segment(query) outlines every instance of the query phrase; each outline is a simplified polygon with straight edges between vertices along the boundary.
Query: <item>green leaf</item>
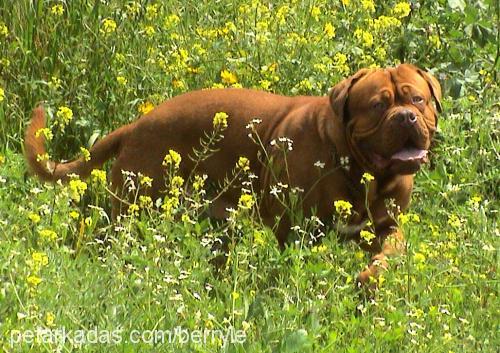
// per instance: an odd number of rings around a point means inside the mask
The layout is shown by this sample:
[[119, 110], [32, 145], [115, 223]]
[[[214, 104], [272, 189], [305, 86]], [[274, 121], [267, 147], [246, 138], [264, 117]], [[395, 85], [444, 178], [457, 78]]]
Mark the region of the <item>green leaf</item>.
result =
[[282, 352], [291, 353], [302, 352], [308, 348], [312, 345], [312, 339], [308, 336], [308, 332], [304, 329], [299, 329], [287, 335], [282, 343]]

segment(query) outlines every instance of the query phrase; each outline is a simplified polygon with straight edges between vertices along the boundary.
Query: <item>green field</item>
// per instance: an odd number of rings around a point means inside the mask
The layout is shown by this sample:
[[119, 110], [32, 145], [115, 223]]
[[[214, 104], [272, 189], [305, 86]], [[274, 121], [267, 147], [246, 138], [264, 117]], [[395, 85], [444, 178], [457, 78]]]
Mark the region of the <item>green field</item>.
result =
[[[500, 344], [498, 195], [499, 189], [499, 5], [495, 0], [400, 1], [345, 0], [233, 1], [0, 0], [0, 348], [6, 352], [483, 352], [497, 352]], [[206, 199], [199, 179], [195, 195], [181, 194], [171, 207], [157, 207], [144, 198], [117, 223], [110, 222], [110, 197], [100, 175], [67, 185], [43, 183], [28, 174], [23, 157], [23, 134], [32, 109], [43, 100], [49, 116], [48, 151], [53, 160], [69, 159], [86, 152], [98, 138], [134, 119], [164, 100], [190, 90], [215, 87], [249, 87], [289, 95], [323, 95], [340, 80], [365, 67], [390, 66], [405, 61], [431, 71], [443, 85], [443, 111], [430, 163], [418, 172], [409, 215], [402, 226], [408, 241], [408, 253], [391, 261], [391, 270], [384, 273], [373, 299], [363, 299], [353, 283], [370, 259], [356, 244], [340, 242], [333, 227], [319, 245], [308, 246], [308, 234], [315, 229], [314, 219], [303, 219], [296, 229], [298, 240], [281, 253], [272, 232], [260, 223], [255, 207], [240, 207], [225, 225], [200, 217]], [[238, 234], [239, 241], [231, 242], [227, 265], [217, 270], [212, 264], [211, 244], [225, 234]]]

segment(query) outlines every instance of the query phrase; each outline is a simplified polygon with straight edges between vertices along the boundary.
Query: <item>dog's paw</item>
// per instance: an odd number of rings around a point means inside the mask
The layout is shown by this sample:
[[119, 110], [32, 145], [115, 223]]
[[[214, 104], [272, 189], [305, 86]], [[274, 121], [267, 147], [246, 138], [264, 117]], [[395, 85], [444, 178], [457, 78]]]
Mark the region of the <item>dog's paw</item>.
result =
[[360, 273], [357, 277], [356, 284], [358, 288], [364, 289], [369, 291], [373, 291], [377, 289], [378, 277], [380, 273], [388, 268], [388, 263], [384, 254], [378, 254], [372, 257], [372, 262], [368, 265], [366, 269]]

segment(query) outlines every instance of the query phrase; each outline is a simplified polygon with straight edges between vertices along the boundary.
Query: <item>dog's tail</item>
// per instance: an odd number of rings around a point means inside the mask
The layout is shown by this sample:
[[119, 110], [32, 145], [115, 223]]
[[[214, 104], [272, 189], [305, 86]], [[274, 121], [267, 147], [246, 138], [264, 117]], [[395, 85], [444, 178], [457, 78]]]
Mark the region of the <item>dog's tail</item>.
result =
[[26, 131], [24, 144], [25, 150], [25, 157], [30, 168], [37, 176], [44, 180], [53, 182], [59, 180], [65, 181], [70, 174], [76, 174], [83, 178], [88, 177], [93, 169], [101, 167], [106, 161], [118, 153], [123, 132], [122, 128], [116, 130], [97, 142], [90, 150], [90, 159], [82, 157], [69, 162], [59, 163], [54, 161], [48, 160], [45, 147], [45, 135], [41, 129], [45, 128], [45, 112], [43, 106], [39, 106], [33, 110], [31, 121]]

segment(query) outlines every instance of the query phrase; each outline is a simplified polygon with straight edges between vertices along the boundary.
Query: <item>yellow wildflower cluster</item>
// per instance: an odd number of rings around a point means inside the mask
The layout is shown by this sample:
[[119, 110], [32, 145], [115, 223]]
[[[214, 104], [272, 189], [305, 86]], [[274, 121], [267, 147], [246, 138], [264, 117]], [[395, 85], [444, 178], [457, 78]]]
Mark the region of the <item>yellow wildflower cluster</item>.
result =
[[34, 224], [36, 224], [40, 222], [41, 218], [39, 214], [38, 213], [30, 212], [28, 215], [28, 219]]
[[55, 231], [48, 229], [43, 229], [38, 231], [39, 234], [42, 239], [50, 241], [55, 241], [57, 238], [57, 234]]
[[144, 175], [140, 175], [139, 180], [141, 186], [151, 187], [152, 185], [153, 179], [151, 177]]
[[56, 120], [57, 125], [59, 125], [62, 130], [70, 123], [73, 118], [73, 112], [69, 107], [63, 106], [59, 106], [58, 111], [56, 112], [57, 122]]
[[369, 173], [366, 172], [362, 175], [361, 184], [368, 184], [375, 179], [374, 176]]
[[374, 12], [375, 10], [375, 5], [373, 0], [361, 0], [361, 2], [362, 8], [369, 12]]
[[150, 4], [146, 6], [146, 17], [148, 20], [152, 20], [156, 18], [158, 14], [159, 4]]
[[328, 22], [324, 25], [324, 29], [323, 31], [325, 35], [328, 39], [331, 39], [335, 37], [336, 32], [335, 32], [336, 30], [333, 24], [329, 22]]
[[83, 181], [79, 179], [73, 179], [71, 180], [70, 180], [68, 185], [71, 199], [72, 199], [76, 202], [80, 202], [81, 198], [84, 194], [87, 189], [87, 184]]
[[374, 40], [373, 35], [369, 32], [358, 28], [358, 29], [355, 30], [354, 35], [355, 38], [360, 41], [363, 46], [368, 47], [368, 48], [373, 46]]
[[180, 154], [174, 150], [170, 149], [168, 153], [164, 158], [163, 162], [163, 166], [174, 166], [175, 169], [178, 169], [182, 160], [182, 158]]
[[248, 194], [242, 194], [239, 199], [238, 203], [238, 207], [241, 209], [251, 209], [255, 203], [255, 201], [252, 195]]
[[408, 17], [411, 11], [411, 7], [410, 3], [406, 2], [400, 2], [395, 5], [393, 9], [393, 13], [396, 17], [401, 18]]
[[36, 251], [31, 254], [31, 261], [29, 262], [30, 268], [31, 266], [34, 271], [38, 271], [43, 267], [49, 264], [48, 256], [45, 253], [41, 252], [36, 252]]
[[195, 191], [199, 191], [203, 189], [205, 182], [206, 178], [207, 180], [207, 175], [199, 176], [201, 175], [195, 175], [193, 183], [193, 188]]
[[353, 205], [348, 201], [342, 200], [336, 200], [334, 203], [335, 210], [338, 215], [343, 218], [345, 218], [349, 217], [352, 213], [352, 209]]
[[3, 88], [1, 86], [0, 89], [0, 102], [3, 102], [5, 98], [5, 92]]
[[91, 172], [91, 176], [92, 180], [102, 184], [105, 184], [106, 182], [106, 172], [102, 170], [97, 169], [93, 169]]
[[151, 197], [146, 195], [140, 195], [139, 198], [139, 206], [144, 209], [153, 207], [153, 201]]
[[365, 230], [361, 230], [360, 232], [360, 236], [362, 240], [366, 241], [367, 244], [371, 245], [373, 240], [376, 237], [374, 233], [370, 231]]
[[213, 121], [213, 125], [215, 129], [219, 129], [223, 130], [227, 128], [228, 126], [228, 114], [224, 112], [217, 112], [214, 116]]
[[52, 6], [50, 11], [52, 15], [58, 16], [62, 16], [64, 13], [64, 8], [62, 4], [57, 4]]
[[118, 84], [122, 86], [126, 86], [128, 82], [127, 78], [123, 76], [117, 76], [116, 79]]
[[403, 214], [405, 213], [400, 213], [398, 216], [398, 221], [401, 226], [411, 222], [419, 223], [420, 221], [420, 219], [419, 215], [413, 213], [409, 213]]
[[80, 147], [80, 153], [84, 161], [90, 161], [91, 157], [90, 152], [87, 148], [83, 147]]
[[141, 5], [139, 2], [135, 1], [132, 1], [128, 3], [125, 8], [126, 8], [127, 15], [128, 14], [133, 17], [139, 14], [141, 9]]
[[333, 65], [336, 70], [343, 76], [348, 75], [350, 71], [350, 69], [347, 63], [348, 59], [346, 55], [342, 53], [338, 52], [334, 55], [333, 60]]
[[220, 74], [220, 75], [222, 82], [223, 83], [227, 85], [233, 85], [239, 82], [236, 75], [232, 72], [228, 70], [222, 70]]
[[132, 216], [137, 216], [139, 212], [139, 205], [138, 205], [134, 203], [132, 204], [130, 204], [128, 208], [128, 214]]
[[148, 113], [154, 109], [154, 104], [149, 101], [145, 101], [138, 106], [138, 112], [143, 115], [147, 114]]
[[116, 31], [117, 26], [116, 22], [112, 19], [111, 18], [107, 18], [103, 20], [102, 25], [100, 30], [102, 34], [107, 35], [111, 34], [112, 33]]
[[401, 26], [401, 21], [395, 17], [387, 16], [382, 15], [372, 21], [370, 25], [373, 30], [380, 33], [392, 28], [396, 28]]
[[4, 24], [6, 23], [0, 22], [0, 36], [5, 37], [7, 37], [9, 33], [8, 27]]
[[39, 138], [42, 134], [43, 135], [45, 139], [49, 141], [53, 139], [53, 135], [52, 131], [48, 128], [41, 128], [35, 132], [35, 137]]
[[238, 168], [245, 172], [250, 170], [250, 162], [248, 159], [248, 158], [241, 156], [238, 161], [237, 164]]
[[164, 27], [164, 28], [168, 30], [176, 27], [180, 21], [180, 19], [176, 14], [173, 14], [166, 16], [163, 23]]

